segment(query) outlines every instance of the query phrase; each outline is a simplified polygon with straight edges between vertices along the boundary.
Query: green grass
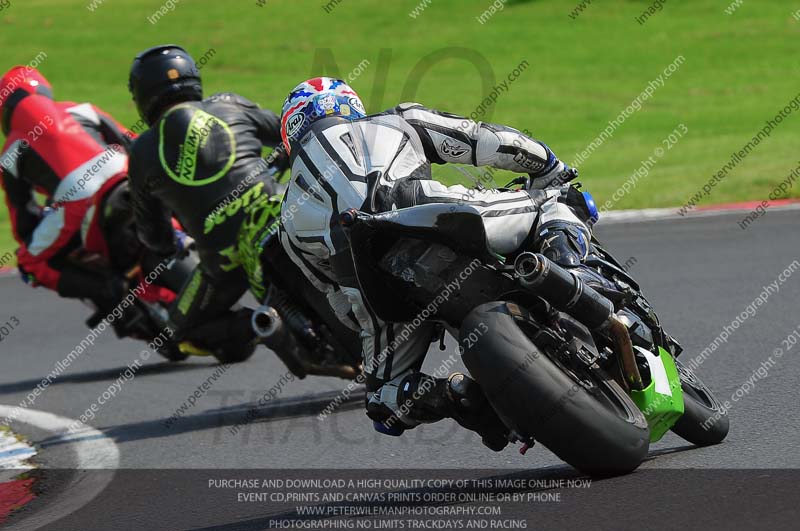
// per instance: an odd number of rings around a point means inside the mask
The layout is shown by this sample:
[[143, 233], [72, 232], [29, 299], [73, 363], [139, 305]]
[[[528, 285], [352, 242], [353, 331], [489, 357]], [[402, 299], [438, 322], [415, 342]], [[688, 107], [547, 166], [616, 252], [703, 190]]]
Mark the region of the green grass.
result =
[[[549, 144], [560, 157], [570, 162], [679, 54], [686, 58], [680, 69], [581, 166], [581, 180], [603, 204], [680, 123], [690, 130], [614, 208], [680, 206], [800, 90], [796, 80], [796, 46], [800, 25], [792, 16], [792, 6], [781, 0], [746, 2], [731, 16], [722, 11], [727, 4], [712, 0], [669, 3], [641, 27], [634, 19], [652, 2], [622, 0], [591, 4], [575, 21], [568, 16], [577, 0], [513, 1], [482, 25], [476, 19], [491, 3], [487, 0], [435, 0], [414, 20], [408, 15], [418, 1], [343, 0], [328, 14], [323, 8], [326, 0], [268, 0], [263, 8], [253, 1], [182, 0], [154, 26], [145, 19], [162, 6], [162, 0], [107, 0], [90, 13], [86, 0], [15, 0], [0, 12], [0, 45], [6, 67], [27, 62], [42, 50], [48, 54], [40, 69], [52, 80], [57, 99], [94, 102], [129, 124], [137, 119], [125, 85], [132, 56], [142, 48], [165, 42], [181, 43], [198, 57], [212, 47], [216, 53], [203, 70], [207, 91], [233, 90], [277, 111], [287, 92], [299, 81], [320, 72], [319, 59], [332, 55], [339, 69], [327, 67], [324, 73], [346, 75], [365, 59], [371, 63], [353, 83], [370, 111], [379, 111], [407, 99], [465, 115], [475, 110], [482, 98], [481, 76], [473, 63], [448, 53], [421, 78], [415, 94], [407, 81], [425, 56], [449, 47], [473, 49], [489, 74], [500, 80], [524, 59], [531, 64], [484, 118], [526, 129]], [[800, 117], [792, 115], [714, 190], [706, 203], [763, 198], [798, 163], [789, 145], [797, 138]], [[0, 213], [0, 253], [13, 248], [5, 212]], [[437, 175], [448, 182], [459, 180], [457, 172], [442, 168]]]

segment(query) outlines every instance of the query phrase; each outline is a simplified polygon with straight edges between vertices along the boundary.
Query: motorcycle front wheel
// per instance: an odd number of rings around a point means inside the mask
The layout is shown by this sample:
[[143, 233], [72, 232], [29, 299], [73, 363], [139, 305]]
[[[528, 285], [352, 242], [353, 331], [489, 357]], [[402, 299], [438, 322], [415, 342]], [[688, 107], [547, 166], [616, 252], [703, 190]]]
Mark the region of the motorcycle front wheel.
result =
[[726, 437], [729, 430], [729, 419], [725, 410], [710, 390], [690, 369], [676, 360], [676, 364], [680, 376], [684, 399], [684, 413], [672, 428], [672, 431], [687, 441], [699, 446], [706, 446], [721, 443]]

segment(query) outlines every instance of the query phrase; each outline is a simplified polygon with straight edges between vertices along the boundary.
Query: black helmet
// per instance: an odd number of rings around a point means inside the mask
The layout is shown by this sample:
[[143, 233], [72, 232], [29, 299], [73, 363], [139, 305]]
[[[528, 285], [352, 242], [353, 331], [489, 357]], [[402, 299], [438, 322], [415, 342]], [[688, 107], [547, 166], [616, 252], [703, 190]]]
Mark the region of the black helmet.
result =
[[141, 117], [151, 126], [167, 108], [179, 102], [202, 100], [202, 86], [199, 71], [193, 58], [182, 47], [175, 45], [160, 45], [143, 51], [136, 56], [131, 67], [129, 79], [129, 89]]

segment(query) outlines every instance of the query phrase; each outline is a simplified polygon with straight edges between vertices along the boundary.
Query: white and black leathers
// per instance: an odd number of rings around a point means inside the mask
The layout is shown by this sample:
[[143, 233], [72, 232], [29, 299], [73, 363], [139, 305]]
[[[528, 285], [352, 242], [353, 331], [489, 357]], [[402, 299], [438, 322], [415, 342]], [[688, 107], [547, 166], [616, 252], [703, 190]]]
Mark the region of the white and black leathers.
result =
[[281, 241], [288, 254], [314, 285], [326, 293], [331, 306], [346, 324], [361, 331], [369, 403], [387, 407], [408, 427], [419, 423], [398, 407], [398, 386], [405, 376], [416, 370], [429, 347], [434, 333], [433, 324], [422, 324], [401, 344], [393, 340], [402, 324], [384, 322], [371, 314], [354, 282], [337, 277], [333, 263], [350, 255], [347, 243], [338, 227], [340, 213], [352, 208], [367, 211], [378, 212], [427, 203], [455, 202], [473, 207], [482, 217], [490, 250], [498, 254], [512, 254], [527, 240], [535, 229], [545, 224], [563, 223], [589, 235], [589, 229], [563, 201], [563, 189], [538, 191], [476, 190], [459, 185], [447, 187], [431, 178], [431, 164], [451, 163], [484, 166], [530, 174], [533, 179], [550, 179], [566, 168], [545, 145], [510, 127], [477, 122], [459, 116], [428, 109], [419, 104], [409, 103], [379, 114], [352, 121], [339, 117], [320, 119], [293, 144], [291, 154], [291, 179], [283, 202]]

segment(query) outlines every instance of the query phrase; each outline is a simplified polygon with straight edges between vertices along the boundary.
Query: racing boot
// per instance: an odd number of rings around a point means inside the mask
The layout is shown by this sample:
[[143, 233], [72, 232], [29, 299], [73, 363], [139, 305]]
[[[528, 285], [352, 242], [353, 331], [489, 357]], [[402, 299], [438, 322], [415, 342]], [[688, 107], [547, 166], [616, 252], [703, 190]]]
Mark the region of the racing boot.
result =
[[576, 223], [564, 221], [552, 221], [542, 225], [537, 232], [537, 237], [534, 243], [534, 248], [553, 262], [564, 268], [570, 269], [572, 273], [586, 284], [614, 302], [620, 300], [624, 295], [613, 282], [607, 279], [595, 269], [586, 265], [584, 261], [594, 253], [589, 234], [585, 227]]
[[534, 244], [534, 248], [553, 262], [567, 268], [580, 266], [588, 255], [590, 246], [590, 237], [587, 230], [583, 225], [566, 221], [554, 220], [543, 224], [538, 228]]
[[399, 435], [402, 431], [423, 423], [431, 423], [446, 418], [452, 418], [462, 426], [481, 435], [483, 444], [495, 451], [501, 451], [508, 443], [508, 428], [504, 425], [491, 406], [479, 386], [474, 380], [462, 373], [455, 373], [447, 378], [435, 378], [416, 371], [397, 382], [388, 382], [368, 400], [367, 415], [373, 420], [378, 431], [392, 435]]
[[453, 373], [447, 380], [447, 394], [453, 405], [453, 410], [450, 416], [456, 420], [462, 427], [476, 432], [481, 435], [483, 444], [494, 451], [501, 451], [508, 443], [508, 429], [491, 406], [482, 390], [477, 382], [463, 373]]
[[255, 351], [258, 340], [250, 325], [251, 310], [245, 307], [226, 311], [211, 319], [200, 322], [188, 329], [175, 328], [174, 339], [178, 342], [181, 352], [188, 355], [199, 356], [213, 356], [223, 363], [240, 363], [250, 358]]
[[109, 321], [118, 338], [137, 336], [144, 328], [146, 318], [131, 300], [125, 300], [128, 295], [126, 281], [112, 274], [100, 272], [90, 272], [74, 266], [67, 266], [63, 270], [57, 286], [57, 292], [61, 297], [88, 299], [97, 307], [97, 311], [87, 322], [87, 326], [93, 328], [100, 324], [104, 319]]

